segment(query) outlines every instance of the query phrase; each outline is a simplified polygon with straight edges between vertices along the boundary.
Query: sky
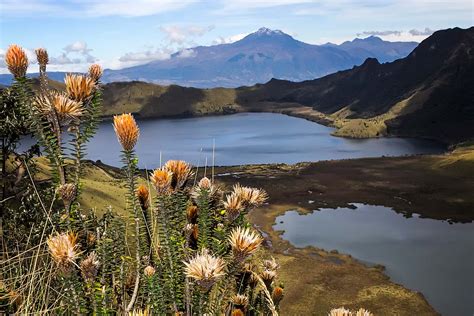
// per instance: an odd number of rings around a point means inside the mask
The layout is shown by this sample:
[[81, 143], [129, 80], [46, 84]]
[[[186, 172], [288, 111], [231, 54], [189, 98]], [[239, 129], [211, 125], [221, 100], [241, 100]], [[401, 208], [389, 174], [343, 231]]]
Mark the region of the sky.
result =
[[15, 43], [25, 48], [30, 60], [29, 72], [37, 72], [33, 50], [39, 47], [47, 48], [50, 56], [49, 71], [85, 71], [90, 63], [99, 63], [105, 68], [118, 69], [145, 63], [157, 59], [167, 59], [173, 52], [182, 51], [182, 57], [186, 56], [186, 48], [202, 45], [212, 45], [233, 42], [262, 27], [281, 30], [304, 42], [318, 44], [329, 42], [338, 43], [358, 37], [362, 38], [374, 35], [390, 41], [421, 41], [437, 30], [455, 27], [467, 28], [474, 25], [474, 0], [128, 0], [0, 0], [0, 73], [6, 73], [4, 54], [9, 45]]

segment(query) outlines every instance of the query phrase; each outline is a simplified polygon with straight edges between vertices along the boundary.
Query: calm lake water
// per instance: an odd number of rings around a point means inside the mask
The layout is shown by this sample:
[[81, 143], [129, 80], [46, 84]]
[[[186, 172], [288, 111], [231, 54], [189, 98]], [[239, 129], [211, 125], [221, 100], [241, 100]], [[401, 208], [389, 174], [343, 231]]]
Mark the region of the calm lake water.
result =
[[423, 293], [431, 305], [443, 315], [454, 316], [473, 316], [474, 308], [474, 224], [449, 224], [449, 222], [416, 217], [408, 218], [385, 207], [354, 204], [357, 208], [320, 209], [306, 215], [301, 215], [294, 211], [289, 211], [276, 219], [275, 230], [284, 230], [282, 237], [298, 247], [303, 247], [311, 245], [328, 250], [336, 249], [340, 252], [349, 254], [367, 264], [383, 264], [386, 268], [386, 272], [395, 282]]
[[[201, 165], [212, 164], [212, 149], [215, 142], [215, 165], [231, 165], [273, 163], [293, 163], [308, 161], [383, 156], [395, 156], [426, 153], [439, 153], [445, 150], [439, 143], [424, 140], [389, 138], [358, 140], [346, 139], [330, 136], [333, 129], [306, 120], [279, 114], [265, 113], [246, 113], [233, 115], [183, 119], [169, 119], [143, 120], [138, 122], [141, 133], [136, 149], [138, 154], [140, 167], [153, 168], [159, 166], [161, 152], [163, 162], [170, 159], [182, 159], [196, 165]], [[96, 160], [101, 159], [105, 164], [120, 166], [120, 147], [115, 136], [112, 123], [108, 121], [102, 123], [97, 134], [88, 146], [88, 159]]]

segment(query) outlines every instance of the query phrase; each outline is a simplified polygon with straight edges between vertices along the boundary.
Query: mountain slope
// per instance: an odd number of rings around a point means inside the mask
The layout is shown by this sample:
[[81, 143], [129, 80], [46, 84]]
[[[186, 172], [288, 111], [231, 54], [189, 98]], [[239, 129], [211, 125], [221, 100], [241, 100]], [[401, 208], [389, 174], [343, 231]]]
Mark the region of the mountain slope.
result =
[[234, 87], [266, 82], [272, 78], [284, 79], [294, 81], [299, 81], [316, 78], [360, 64], [368, 57], [376, 57], [383, 61], [389, 61], [404, 57], [418, 45], [414, 42], [387, 42], [375, 37], [370, 37], [366, 39], [359, 39], [339, 45], [329, 44], [317, 46], [309, 44], [296, 40], [291, 36], [280, 31], [262, 28], [257, 31], [234, 43], [210, 46], [201, 46], [186, 50], [172, 55], [170, 59], [151, 62], [147, 64], [119, 70], [107, 70], [104, 75], [105, 82], [138, 80], [163, 84], [176, 84], [197, 87]]
[[367, 136], [375, 136], [384, 134], [427, 137], [450, 141], [464, 140], [473, 136], [474, 132], [474, 27], [465, 30], [458, 28], [439, 31], [424, 41], [407, 57], [390, 63], [381, 64], [375, 59], [367, 59], [361, 66], [324, 77], [320, 79], [297, 83], [273, 80], [250, 91], [241, 91], [239, 103], [250, 103], [256, 101], [289, 102], [310, 106], [316, 110], [325, 113], [333, 119], [335, 125], [341, 128], [338, 134], [348, 136], [360, 134], [357, 129], [371, 130]]

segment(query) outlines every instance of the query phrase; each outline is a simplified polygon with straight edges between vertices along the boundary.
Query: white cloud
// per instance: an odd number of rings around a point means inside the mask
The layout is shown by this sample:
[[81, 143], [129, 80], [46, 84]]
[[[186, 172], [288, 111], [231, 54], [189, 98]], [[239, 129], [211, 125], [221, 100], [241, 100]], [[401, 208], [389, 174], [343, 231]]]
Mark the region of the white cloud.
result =
[[358, 33], [357, 36], [360, 37], [365, 35], [370, 36], [387, 36], [391, 35], [400, 36], [402, 32], [402, 31], [393, 30], [390, 30], [386, 31], [363, 31], [362, 33]]
[[170, 52], [165, 49], [148, 49], [150, 50], [135, 52], [129, 52], [117, 59], [121, 62], [126, 63], [144, 63], [155, 60], [164, 60], [170, 58]]
[[213, 30], [214, 26], [212, 25], [205, 27], [194, 25], [185, 26], [173, 25], [168, 25], [166, 26], [161, 26], [160, 30], [164, 33], [167, 40], [170, 44], [177, 44], [181, 45], [188, 42], [194, 38], [203, 36], [205, 34]]
[[69, 44], [62, 49], [67, 53], [75, 52], [78, 53], [85, 55], [89, 54], [92, 50], [93, 49], [89, 49], [86, 42], [78, 41], [77, 40], [76, 42]]
[[198, 54], [197, 53], [195, 50], [191, 49], [186, 49], [179, 51], [177, 55], [177, 58], [187, 58], [194, 57]]
[[435, 31], [427, 27], [423, 30], [419, 30], [415, 29], [410, 30], [409, 33], [414, 36], [428, 36], [432, 35]]
[[246, 36], [252, 33], [248, 32], [246, 33], [241, 33], [226, 37], [220, 36], [211, 43], [214, 45], [223, 44], [227, 44], [232, 43], [238, 41], [242, 39]]

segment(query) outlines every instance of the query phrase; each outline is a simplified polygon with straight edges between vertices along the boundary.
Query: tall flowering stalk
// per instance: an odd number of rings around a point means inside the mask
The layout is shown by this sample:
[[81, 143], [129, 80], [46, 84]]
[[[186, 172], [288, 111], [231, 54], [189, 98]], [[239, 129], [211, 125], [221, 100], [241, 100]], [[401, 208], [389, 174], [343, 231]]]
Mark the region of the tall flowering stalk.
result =
[[114, 116], [113, 126], [119, 142], [122, 147], [122, 158], [124, 165], [124, 170], [126, 174], [128, 187], [128, 200], [135, 224], [135, 229], [136, 253], [135, 261], [136, 270], [135, 283], [132, 295], [129, 302], [126, 306], [125, 311], [127, 313], [131, 311], [135, 303], [139, 289], [140, 277], [140, 231], [139, 204], [136, 197], [137, 185], [137, 158], [134, 151], [140, 132], [135, 120], [131, 114], [121, 114], [123, 115]]

